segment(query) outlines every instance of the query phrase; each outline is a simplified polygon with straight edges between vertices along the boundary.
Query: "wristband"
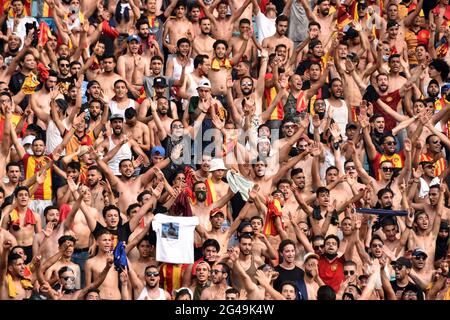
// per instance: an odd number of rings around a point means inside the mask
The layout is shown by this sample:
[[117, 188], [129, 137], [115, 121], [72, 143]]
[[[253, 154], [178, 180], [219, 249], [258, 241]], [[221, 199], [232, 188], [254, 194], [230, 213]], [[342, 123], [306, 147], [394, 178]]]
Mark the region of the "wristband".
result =
[[414, 227], [406, 225], [406, 228], [410, 229], [414, 229], [412, 228]]

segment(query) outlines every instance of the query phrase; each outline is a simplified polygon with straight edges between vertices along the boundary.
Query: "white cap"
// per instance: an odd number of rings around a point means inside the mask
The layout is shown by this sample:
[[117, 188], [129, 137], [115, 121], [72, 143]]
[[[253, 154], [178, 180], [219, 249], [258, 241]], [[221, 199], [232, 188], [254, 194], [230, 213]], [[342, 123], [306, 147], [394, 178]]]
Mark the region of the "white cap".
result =
[[219, 158], [213, 158], [210, 163], [210, 167], [209, 172], [212, 172], [218, 170], [226, 170], [226, 168], [224, 164], [223, 159]]
[[205, 78], [201, 79], [197, 87], [197, 89], [200, 88], [207, 88], [211, 89], [211, 84], [209, 80]]
[[34, 142], [35, 136], [31, 135], [29, 135], [23, 138], [21, 144], [22, 142], [22, 146], [26, 145], [27, 144], [32, 144], [33, 140]]

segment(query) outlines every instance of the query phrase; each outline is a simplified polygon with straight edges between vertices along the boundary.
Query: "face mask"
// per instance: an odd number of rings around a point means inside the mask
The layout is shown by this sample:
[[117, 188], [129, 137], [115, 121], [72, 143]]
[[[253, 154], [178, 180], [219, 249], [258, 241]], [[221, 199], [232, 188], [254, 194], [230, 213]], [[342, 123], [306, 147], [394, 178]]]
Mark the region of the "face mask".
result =
[[29, 149], [28, 147], [25, 151], [30, 155], [33, 155], [34, 154], [30, 146]]
[[320, 119], [322, 120], [325, 116], [325, 112], [316, 112]]
[[204, 202], [206, 199], [206, 191], [196, 191], [195, 194], [197, 200], [201, 202]]
[[68, 279], [65, 284], [64, 288], [66, 292], [69, 291], [73, 291], [75, 288], [75, 284], [74, 280]]

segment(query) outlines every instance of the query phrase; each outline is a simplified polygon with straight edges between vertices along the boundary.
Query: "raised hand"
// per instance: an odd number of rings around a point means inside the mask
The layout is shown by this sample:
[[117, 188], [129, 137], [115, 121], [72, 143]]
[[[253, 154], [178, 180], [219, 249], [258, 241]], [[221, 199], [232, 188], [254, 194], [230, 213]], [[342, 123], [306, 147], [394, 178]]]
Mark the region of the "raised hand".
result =
[[317, 115], [314, 115], [312, 119], [312, 123], [314, 128], [319, 128], [321, 123], [321, 121], [319, 115], [315, 114]]
[[253, 188], [249, 191], [249, 198], [253, 200], [255, 200], [258, 195], [258, 193], [260, 189], [259, 184], [254, 184]]
[[136, 168], [142, 165], [144, 160], [143, 156], [141, 155], [140, 154], [137, 158], [132, 161], [133, 167]]
[[164, 183], [160, 182], [159, 182], [157, 186], [155, 187], [157, 188], [152, 189], [152, 193], [158, 200], [164, 188]]
[[154, 173], [158, 180], [160, 181], [164, 181], [165, 177], [164, 179], [164, 175], [162, 171], [157, 167], [154, 168]]
[[413, 173], [413, 177], [416, 179], [417, 179], [421, 178], [424, 172], [423, 169], [422, 165], [420, 165], [416, 168], [418, 169], [412, 168]]
[[67, 178], [67, 182], [69, 190], [73, 193], [77, 191], [79, 187], [79, 184], [75, 184], [75, 183], [72, 178], [68, 177], [70, 178]]

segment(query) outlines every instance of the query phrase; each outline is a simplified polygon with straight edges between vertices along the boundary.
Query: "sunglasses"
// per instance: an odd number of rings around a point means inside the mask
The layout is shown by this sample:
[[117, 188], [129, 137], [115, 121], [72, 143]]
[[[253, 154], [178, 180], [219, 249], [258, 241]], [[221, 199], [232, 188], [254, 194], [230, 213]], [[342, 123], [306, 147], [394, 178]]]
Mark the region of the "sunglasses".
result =
[[437, 141], [431, 141], [432, 144], [439, 144], [442, 142], [439, 140], [435, 140]]
[[215, 269], [216, 270], [212, 270], [211, 273], [214, 274], [223, 273], [223, 271]]
[[185, 127], [182, 125], [176, 125], [172, 126], [172, 129], [182, 129]]
[[60, 67], [69, 67], [69, 64], [60, 64]]
[[383, 172], [392, 172], [393, 170], [393, 168], [389, 167], [382, 167]]
[[397, 142], [395, 141], [387, 141], [389, 142], [385, 142], [385, 144], [390, 146], [393, 145], [397, 145]]
[[349, 166], [345, 168], [346, 171], [351, 170], [355, 170], [355, 166]]
[[392, 269], [397, 270], [402, 270], [404, 266], [402, 265], [396, 265], [392, 267], [394, 268]]
[[155, 277], [159, 276], [159, 272], [146, 272], [145, 275], [149, 277], [153, 276]]
[[295, 125], [284, 125], [283, 128], [287, 129], [294, 128]]
[[313, 249], [315, 250], [324, 249], [325, 245], [317, 245], [319, 246], [314, 246]]
[[355, 273], [355, 271], [353, 270], [344, 270], [344, 274], [345, 276], [350, 275], [354, 275]]
[[245, 82], [241, 83], [241, 86], [252, 86], [253, 84], [249, 82]]
[[414, 259], [419, 260], [424, 260], [422, 261], [426, 260], [426, 257], [422, 255], [418, 255], [420, 256], [414, 256]]
[[254, 236], [254, 232], [246, 232], [242, 233], [242, 235], [245, 235]]
[[61, 278], [66, 281], [70, 280], [73, 281], [75, 280], [75, 277], [73, 276], [66, 276]]

